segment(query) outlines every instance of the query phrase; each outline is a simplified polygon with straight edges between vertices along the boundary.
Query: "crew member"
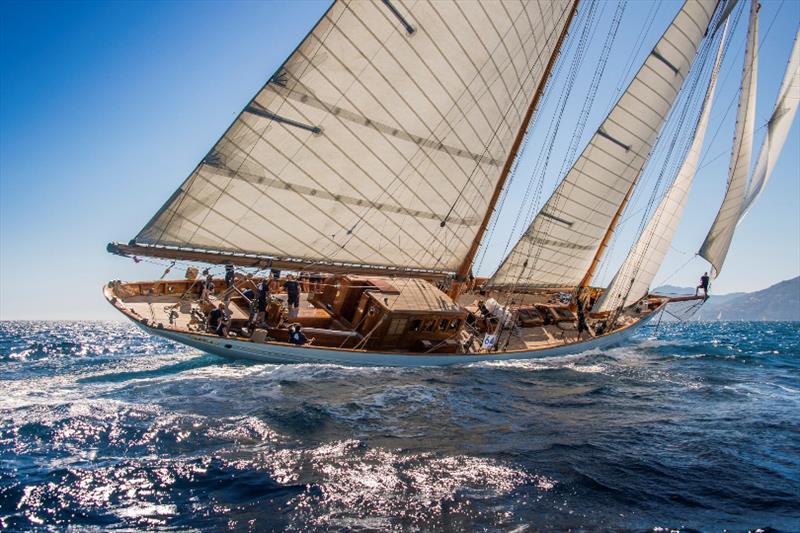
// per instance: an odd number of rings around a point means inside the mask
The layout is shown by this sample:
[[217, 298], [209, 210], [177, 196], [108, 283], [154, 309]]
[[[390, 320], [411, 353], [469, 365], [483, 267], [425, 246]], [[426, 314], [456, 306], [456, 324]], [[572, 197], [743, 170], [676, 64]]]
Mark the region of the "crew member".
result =
[[297, 310], [299, 308], [300, 290], [299, 283], [295, 280], [293, 275], [288, 275], [286, 281], [283, 286], [287, 294], [287, 305], [291, 316], [296, 316]]
[[588, 327], [583, 307], [580, 305], [578, 305], [577, 314], [577, 324], [578, 340], [581, 340], [583, 331], [585, 331], [590, 333]]
[[232, 287], [234, 283], [234, 274], [235, 274], [233, 265], [229, 263], [225, 265], [225, 281], [228, 288]]
[[217, 308], [213, 309], [209, 314], [207, 324], [207, 329], [221, 336], [225, 336], [226, 323], [225, 316], [225, 308], [224, 304], [220, 303]]
[[248, 323], [251, 324], [253, 323], [256, 315], [257, 309], [257, 303], [256, 294], [251, 287], [247, 287], [242, 293], [247, 302], [248, 306], [249, 315], [248, 316]]
[[696, 291], [695, 296], [698, 296], [699, 289], [703, 289], [705, 298], [709, 298], [708, 297], [709, 277], [706, 271], [700, 279], [700, 284], [696, 287]]
[[206, 279], [203, 285], [202, 290], [201, 299], [205, 301], [209, 301], [212, 294], [213, 296], [215, 288], [213, 278], [213, 277], [210, 273], [206, 275]]
[[302, 333], [300, 324], [295, 324], [289, 327], [289, 339], [290, 343], [300, 346], [304, 345], [308, 340], [306, 336]]
[[267, 305], [269, 300], [269, 281], [266, 277], [258, 284], [257, 289], [258, 292], [257, 297], [257, 306], [256, 323], [259, 324], [265, 322]]

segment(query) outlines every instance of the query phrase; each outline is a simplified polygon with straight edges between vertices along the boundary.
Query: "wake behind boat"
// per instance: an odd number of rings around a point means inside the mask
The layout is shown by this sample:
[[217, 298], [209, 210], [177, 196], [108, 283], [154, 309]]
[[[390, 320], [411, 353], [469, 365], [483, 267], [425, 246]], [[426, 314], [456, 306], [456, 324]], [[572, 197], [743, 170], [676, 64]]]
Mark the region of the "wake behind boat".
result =
[[[346, 364], [418, 366], [564, 355], [624, 342], [672, 300], [647, 292], [676, 231], [698, 164], [736, 1], [687, 0], [522, 237], [489, 279], [474, 279], [473, 264], [558, 59], [571, 26], [578, 41], [591, 35], [591, 24], [575, 27], [578, 0], [487, 4], [479, 2], [384, 2], [336, 2], [246, 107], [195, 170], [129, 244], [110, 243], [111, 253], [226, 266], [224, 281], [188, 266], [185, 279], [127, 283], [112, 281], [103, 289], [108, 302], [147, 331], [221, 356], [272, 362], [333, 362]], [[712, 277], [718, 276], [737, 224], [764, 187], [782, 147], [798, 105], [798, 42], [794, 47], [756, 168], [749, 174], [754, 123], [758, 3], [752, 1], [727, 196], [700, 252], [712, 265]], [[670, 146], [662, 173], [676, 160], [674, 178], [657, 203], [655, 189], [637, 241], [607, 289], [590, 285], [656, 144]], [[587, 19], [598, 6], [587, 2]], [[579, 64], [583, 53], [579, 47], [572, 60]], [[299, 278], [280, 277], [289, 270]]]

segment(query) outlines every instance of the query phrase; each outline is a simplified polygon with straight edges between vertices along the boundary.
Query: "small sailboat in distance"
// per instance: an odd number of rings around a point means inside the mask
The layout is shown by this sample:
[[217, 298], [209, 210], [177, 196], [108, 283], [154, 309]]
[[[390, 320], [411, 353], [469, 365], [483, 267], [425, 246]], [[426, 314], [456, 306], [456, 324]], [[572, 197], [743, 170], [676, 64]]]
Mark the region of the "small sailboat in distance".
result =
[[[615, 345], [633, 335], [675, 298], [647, 293], [676, 229], [697, 167], [727, 39], [727, 20], [737, 0], [687, 0], [524, 234], [489, 280], [475, 280], [470, 272], [477, 253], [576, 16], [579, 0], [537, 0], [518, 2], [415, 2], [378, 0], [361, 2], [335, 1], [291, 55], [269, 79], [173, 195], [129, 243], [109, 243], [109, 252], [135, 258], [147, 256], [188, 263], [185, 279], [138, 282], [111, 281], [102, 289], [111, 305], [146, 331], [220, 356], [278, 363], [321, 362], [357, 365], [419, 366], [555, 356]], [[755, 88], [758, 5], [752, 4], [728, 194], [701, 252], [719, 272], [736, 224], [764, 187], [784, 142], [798, 103], [798, 57], [797, 41], [753, 177], [748, 180]], [[686, 150], [672, 155], [684, 162], [608, 289], [591, 286], [592, 278], [668, 119], [678, 116], [692, 133]], [[225, 266], [224, 280], [200, 271], [196, 264]]]

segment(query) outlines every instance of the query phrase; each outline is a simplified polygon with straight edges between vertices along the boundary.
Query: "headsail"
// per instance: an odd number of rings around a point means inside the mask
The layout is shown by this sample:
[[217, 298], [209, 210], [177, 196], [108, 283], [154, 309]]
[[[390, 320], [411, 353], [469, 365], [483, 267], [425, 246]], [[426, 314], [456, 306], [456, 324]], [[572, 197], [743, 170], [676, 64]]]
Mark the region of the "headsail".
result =
[[787, 137], [800, 102], [800, 31], [796, 36], [783, 82], [780, 89], [774, 110], [767, 124], [767, 132], [759, 153], [753, 175], [750, 180], [744, 204], [741, 220], [761, 193], [777, 161]]
[[747, 181], [751, 164], [753, 135], [755, 119], [757, 58], [756, 51], [758, 43], [758, 1], [753, 0], [752, 4], [744, 59], [739, 107], [730, 166], [727, 192], [715, 220], [698, 253], [712, 264], [712, 274], [715, 278], [720, 271], [731, 242], [735, 228], [742, 214], [747, 190]]
[[141, 245], [252, 254], [324, 264], [399, 266], [435, 272], [456, 270], [473, 241], [527, 109], [575, 6], [574, 0], [539, 0], [528, 2], [418, 2], [385, 0], [366, 2], [336, 1], [286, 62], [253, 99], [199, 165], [134, 240]]
[[688, 72], [714, 12], [717, 2], [709, 0], [687, 0], [646, 59], [643, 65], [571, 169], [488, 284], [497, 287], [507, 286], [520, 287], [576, 286], [587, 272], [615, 215], [624, 203], [637, 179], [667, 115]]
[[645, 295], [661, 264], [670, 245], [681, 218], [696, 171], [708, 124], [726, 39], [727, 25], [721, 38], [692, 142], [679, 172], [608, 287], [596, 304], [593, 311], [597, 312], [611, 310], [634, 303]]

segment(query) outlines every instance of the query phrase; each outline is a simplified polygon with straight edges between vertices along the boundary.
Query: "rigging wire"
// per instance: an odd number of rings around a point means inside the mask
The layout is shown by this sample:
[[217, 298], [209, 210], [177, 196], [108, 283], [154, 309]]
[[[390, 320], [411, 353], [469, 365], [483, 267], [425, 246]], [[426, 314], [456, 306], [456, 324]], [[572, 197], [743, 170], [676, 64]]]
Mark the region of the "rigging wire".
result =
[[[338, 17], [331, 25], [327, 33], [323, 35], [318, 46], [308, 59], [301, 73], [297, 78], [299, 79], [311, 65], [318, 52], [321, 50], [327, 37], [331, 34], [336, 23], [347, 10], [342, 10]], [[258, 143], [255, 141], [240, 162], [233, 174], [234, 176], [238, 174], [251, 155]], [[196, 228], [190, 239], [194, 237], [199, 229], [203, 227], [207, 218], [211, 213], [213, 209], [209, 208]], [[258, 139], [263, 140], [263, 136], [273, 122], [275, 118], [269, 118], [261, 133], [258, 135]], [[273, 78], [271, 76], [264, 85], [250, 101], [250, 103], [254, 102], [264, 89], [272, 82]], [[234, 122], [212, 148], [212, 150], [228, 135], [236, 121]], [[173, 219], [180, 209], [180, 205], [189, 195], [184, 193], [179, 205], [173, 212]], [[287, 100], [283, 99], [278, 105], [276, 113], [280, 111]], [[158, 239], [161, 240], [169, 224], [165, 224]], [[191, 179], [204, 161], [204, 157], [190, 176]], [[217, 200], [219, 200], [227, 189], [227, 186], [221, 188], [220, 193]], [[230, 235], [231, 229], [226, 236], [221, 239], [217, 244], [221, 244]], [[330, 7], [329, 7], [319, 21], [327, 17]], [[228, 186], [234, 180], [231, 176], [228, 181]], [[237, 119], [246, 111], [243, 109], [237, 117]], [[237, 223], [238, 224], [245, 215], [243, 214]], [[289, 165], [288, 159], [286, 165]], [[259, 197], [263, 196], [262, 192]]]
[[[688, 96], [684, 98], [684, 103], [677, 125], [673, 127], [672, 139], [665, 155], [658, 157], [663, 157], [663, 161], [651, 194], [645, 207], [627, 216], [626, 221], [630, 219], [636, 212], [645, 211], [640, 221], [637, 237], [629, 253], [633, 252], [646, 227], [649, 214], [658, 197], [657, 193], [665, 175], [676, 175], [695, 136], [691, 135], [684, 140], [678, 152], [683, 156], [675, 159], [671, 157], [678, 143], [683, 126], [687, 119], [687, 112], [692, 102], [692, 98], [696, 90], [704, 67], [714, 44], [708, 39], [700, 50], [701, 67], [693, 71], [698, 73], [690, 86]], [[626, 266], [624, 262], [621, 268], [632, 269], [632, 275], [628, 276], [628, 272], [618, 271], [617, 276], [622, 275], [624, 280], [630, 277], [630, 283], [627, 288], [624, 295], [620, 294], [614, 295], [610, 307], [615, 308], [618, 303], [620, 309], [628, 298], [633, 287], [634, 281], [643, 262], [653, 238], [655, 224], [650, 230], [650, 234], [644, 242], [644, 252], [639, 255], [635, 264]], [[662, 133], [656, 141], [659, 146], [663, 146], [662, 139], [667, 139], [671, 136]], [[724, 53], [726, 53], [731, 41], [725, 43]], [[668, 194], [669, 188], [666, 188], [662, 195]], [[699, 116], [699, 112], [695, 121], [695, 130]], [[635, 204], [631, 203], [629, 207]]]
[[[464, 200], [464, 194], [467, 185], [471, 183], [476, 171], [479, 167], [481, 163], [477, 162], [475, 167], [465, 183], [444, 219], [437, 229], [437, 234], [445, 230], [445, 238], [447, 238], [446, 223], [447, 219], [452, 213], [459, 201]], [[513, 104], [514, 100], [512, 97], [510, 104], [497, 127], [494, 130], [490, 138], [484, 143], [482, 155], [489, 154], [490, 145], [496, 140], [501, 126], [508, 123], [507, 118], [511, 113], [515, 111], [519, 112]], [[434, 268], [441, 264], [450, 247], [444, 246], [436, 262]], [[525, 78], [532, 78], [534, 73], [534, 68], [537, 62], [532, 62], [525, 74]], [[524, 90], [525, 85], [523, 80], [518, 80], [519, 84], [516, 97]], [[449, 236], [454, 239], [459, 238], [454, 231], [450, 231]], [[509, 64], [514, 63], [510, 53], [509, 53]], [[544, 48], [539, 52], [539, 58], [545, 52]], [[350, 241], [349, 240], [342, 244], [342, 249]], [[558, 28], [554, 25], [553, 33]], [[436, 240], [436, 235], [434, 235], [432, 240]], [[450, 126], [452, 130], [456, 124]], [[566, 16], [566, 11], [561, 15]], [[512, 26], [508, 31], [513, 30]], [[485, 90], [489, 90], [488, 86]], [[405, 290], [405, 286], [401, 291]]]
[[[595, 17], [597, 2], [592, 2], [587, 10], [586, 21], [581, 32], [578, 36], [575, 54], [569, 68], [563, 90], [557, 104], [557, 111], [552, 117], [545, 138], [546, 145], [545, 149], [540, 151], [531, 173], [523, 200], [520, 205], [514, 225], [506, 243], [503, 254], [505, 260], [510, 259], [506, 255], [509, 246], [516, 233], [517, 224], [524, 209], [532, 188], [535, 184], [535, 197], [531, 205], [537, 205], [540, 197], [548, 161], [558, 133], [566, 104], [574, 86], [579, 68], [583, 61]], [[533, 178], [538, 175], [538, 179]]]
[[[586, 32], [593, 24], [595, 18], [597, 2], [591, 2], [583, 17], [586, 21], [581, 24], [585, 31], [573, 34], [581, 36], [569, 39], [565, 46], [564, 57], [568, 57], [573, 47], [577, 45], [576, 56], [582, 58], [586, 48]], [[534, 178], [540, 168], [544, 151], [540, 151], [528, 179], [526, 189], [511, 231], [506, 242], [504, 250], [501, 257], [505, 258], [511, 241], [515, 236], [522, 211], [527, 204], [534, 184], [538, 183]], [[542, 103], [542, 108], [549, 102], [549, 98], [553, 91], [552, 86], [556, 83], [552, 80], [559, 79], [560, 73], [566, 61], [559, 61], [556, 66], [556, 72], [550, 79], [545, 89], [545, 99]], [[566, 87], [562, 93], [558, 104], [563, 111], [563, 103], [571, 91], [574, 84], [575, 57], [569, 72]], [[556, 120], [560, 113], [552, 115], [545, 138], [545, 143], [549, 138], [551, 147], [554, 139], [550, 135], [556, 136], [557, 132]], [[484, 246], [483, 255], [481, 259], [481, 265], [488, 246]], [[511, 184], [505, 188], [505, 196], [507, 196]], [[525, 143], [526, 148], [530, 136], [526, 136]], [[497, 217], [495, 217], [492, 233], [497, 222]], [[544, 172], [539, 177], [540, 181], [544, 179]], [[516, 164], [522, 158], [522, 150]]]
[[[600, 81], [606, 69], [608, 58], [612, 49], [627, 2], [623, 0], [618, 4], [605, 38], [587, 95], [579, 115], [579, 119], [574, 128], [565, 159], [561, 163], [560, 177], [564, 178], [564, 170], [574, 157], [588, 119], [588, 114], [596, 96]], [[534, 269], [542, 251], [542, 246], [536, 246], [535, 253], [531, 253], [536, 242], [550, 234], [550, 219], [544, 221], [541, 228], [530, 227], [523, 238], [525, 242], [520, 241], [517, 246], [525, 246], [527, 250], [519, 255], [525, 258], [513, 282], [506, 288], [507, 294], [506, 298], [509, 302], [516, 292], [525, 273]], [[583, 53], [574, 60], [567, 85], [568, 90], [564, 94], [555, 124], [555, 132], [559, 130], [567, 102], [574, 86], [586, 49], [586, 43], [598, 28], [586, 26], [583, 35], [582, 48]], [[528, 218], [533, 219], [533, 210], [538, 203], [541, 195], [544, 178], [550, 165], [552, 152], [556, 136], [554, 134], [545, 150], [545, 155], [541, 167], [541, 178], [537, 184], [536, 202], [528, 207]], [[561, 188], [557, 186], [553, 196], [555, 203], [561, 199]], [[514, 250], [505, 260], [513, 258]], [[530, 234], [531, 228], [535, 232]]]
[[[455, 231], [449, 231], [445, 230], [447, 220], [452, 214], [459, 203], [464, 203], [470, 205], [476, 202], [466, 202], [465, 195], [468, 185], [472, 184], [476, 195], [480, 193], [480, 189], [472, 182], [481, 166], [480, 161], [477, 161], [447, 213], [436, 230], [432, 234], [431, 245], [437, 240], [442, 231], [445, 231], [445, 240], [448, 236], [453, 239], [460, 238]], [[502, 126], [508, 126], [508, 122], [507, 118], [514, 112], [520, 113], [514, 105], [514, 99], [512, 98], [511, 102], [502, 117], [502, 119], [494, 129], [489, 139], [483, 143], [481, 154], [485, 157], [490, 154], [490, 147], [498, 138], [498, 134]], [[354, 225], [349, 233], [352, 236], [346, 240], [341, 246], [341, 250], [348, 244], [355, 232], [356, 225], [361, 221], [366, 219], [367, 214], [371, 214], [372, 207], [368, 207], [364, 213]], [[441, 252], [435, 263], [437, 266], [441, 264], [450, 247], [445, 245], [441, 248]], [[532, 61], [531, 66], [525, 73], [525, 79], [532, 78], [537, 61]], [[524, 80], [518, 80], [519, 84], [515, 96], [518, 96], [525, 89]], [[459, 124], [458, 121], [451, 124], [446, 124], [450, 129], [451, 132], [456, 130]], [[512, 24], [503, 37], [515, 29]], [[509, 55], [509, 61], [503, 70], [509, 65], [513, 65], [513, 60]], [[546, 52], [546, 47], [541, 50], [537, 59], [540, 59], [542, 54]], [[502, 46], [504, 38], [501, 38], [495, 48]], [[491, 53], [486, 65], [493, 60], [494, 53]], [[483, 90], [482, 94], [486, 94], [490, 89], [488, 85]], [[483, 69], [479, 69], [475, 76], [479, 76]], [[431, 137], [438, 142], [438, 138], [434, 138], [432, 129]], [[477, 105], [477, 97], [475, 103], [471, 104], [475, 108]], [[399, 176], [394, 179], [400, 184]], [[552, 32], [556, 31], [557, 27], [555, 25]], [[566, 11], [561, 15], [566, 17]], [[418, 151], [423, 151], [421, 145]], [[552, 34], [547, 38], [552, 38]], [[523, 47], [523, 42], [519, 44]], [[432, 249], [429, 245], [428, 249]]]
[[[706, 40], [702, 46], [695, 61], [694, 75], [689, 85], [681, 106], [681, 110], [676, 119], [671, 136], [660, 136], [657, 143], [670, 140], [651, 193], [641, 218], [637, 232], [637, 238], [629, 253], [633, 252], [647, 225], [650, 213], [655, 203], [659, 189], [666, 174], [673, 175], [673, 181], [683, 162], [694, 139], [698, 121], [702, 112], [702, 104], [696, 114], [693, 122], [693, 126], [690, 130], [684, 127], [689, 120], [690, 111], [695, 103], [694, 98], [698, 90], [706, 66], [714, 44], [713, 40]], [[631, 280], [623, 294], [612, 295], [609, 307], [616, 308], [618, 313], [628, 298], [653, 238], [656, 225], [653, 225], [645, 239], [644, 250], [633, 265], [627, 265], [623, 264], [622, 268], [631, 268], [632, 272], [619, 271], [617, 275]], [[672, 158], [678, 146], [679, 157]], [[687, 136], [685, 131], [692, 131]]]
[[[727, 117], [738, 97], [740, 90], [737, 90], [731, 97], [724, 113], [711, 137], [713, 139], [717, 139], [720, 130], [724, 124]], [[757, 52], [760, 52], [786, 0], [781, 1], [766, 31], [761, 38]], [[707, 166], [729, 152], [729, 150], [724, 151], [714, 156], [711, 160], [706, 162], [706, 158], [708, 157], [711, 145], [709, 145], [702, 157], [698, 165], [698, 171]], [[742, 2], [737, 9], [735, 21], [733, 25], [737, 26], [742, 13], [744, 3]], [[724, 85], [731, 73], [735, 71], [735, 66], [732, 62], [720, 85]], [[742, 41], [733, 55], [737, 57], [744, 46], [744, 41]]]

